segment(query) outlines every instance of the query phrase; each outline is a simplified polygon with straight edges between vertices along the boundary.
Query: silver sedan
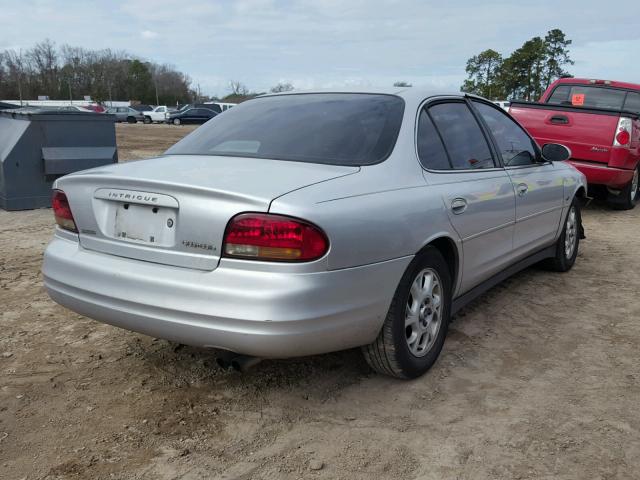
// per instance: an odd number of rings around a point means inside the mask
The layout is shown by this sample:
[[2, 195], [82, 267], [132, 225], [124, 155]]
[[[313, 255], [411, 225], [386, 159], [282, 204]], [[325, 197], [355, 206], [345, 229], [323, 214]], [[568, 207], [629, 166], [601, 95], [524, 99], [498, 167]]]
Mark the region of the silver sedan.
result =
[[540, 147], [504, 110], [481, 98], [461, 94], [445, 95], [412, 88], [392, 91], [293, 93], [263, 96], [243, 103], [194, 131], [158, 158], [83, 171], [56, 180], [52, 204], [58, 227], [44, 255], [44, 286], [55, 301], [79, 313], [116, 326], [181, 343], [223, 350], [227, 361], [241, 368], [259, 359], [311, 355], [361, 346], [369, 365], [379, 372], [403, 378], [418, 377], [431, 367], [442, 349], [451, 315], [475, 297], [517, 271], [539, 261], [561, 273], [570, 269], [575, 261], [581, 236], [580, 197], [586, 197], [585, 176], [563, 161], [571, 155], [565, 147], [551, 144]]

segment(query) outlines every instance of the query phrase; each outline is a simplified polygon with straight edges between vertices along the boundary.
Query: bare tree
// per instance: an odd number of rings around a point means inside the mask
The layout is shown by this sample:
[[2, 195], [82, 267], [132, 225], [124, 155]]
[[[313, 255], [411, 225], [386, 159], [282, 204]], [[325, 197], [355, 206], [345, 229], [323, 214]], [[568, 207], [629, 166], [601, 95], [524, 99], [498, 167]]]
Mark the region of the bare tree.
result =
[[294, 90], [294, 86], [290, 83], [280, 82], [269, 90], [273, 93], [277, 93], [286, 92]]
[[34, 68], [38, 74], [40, 86], [43, 95], [55, 96], [60, 88], [58, 74], [59, 69], [58, 60], [58, 55], [54, 44], [48, 39], [35, 45], [35, 47], [28, 51], [27, 56], [28, 60], [33, 64]]
[[24, 89], [29, 85], [25, 85], [25, 81], [28, 74], [30, 74], [26, 60], [21, 51], [17, 52], [12, 50], [8, 50], [3, 53], [2, 58], [6, 67], [7, 74], [6, 72], [7, 83], [9, 87], [8, 90], [9, 95], [5, 95], [4, 98], [17, 97], [22, 102], [25, 93]]
[[231, 91], [231, 94], [235, 96], [246, 96], [250, 94], [249, 90], [242, 82], [234, 80], [233, 80], [229, 82], [229, 87]]

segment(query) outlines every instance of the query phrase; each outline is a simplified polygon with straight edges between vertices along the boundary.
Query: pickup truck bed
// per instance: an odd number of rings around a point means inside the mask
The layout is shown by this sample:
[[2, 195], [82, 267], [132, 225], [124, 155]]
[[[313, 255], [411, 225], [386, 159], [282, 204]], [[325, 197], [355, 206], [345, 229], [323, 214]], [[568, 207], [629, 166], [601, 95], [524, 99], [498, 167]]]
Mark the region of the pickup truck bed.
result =
[[571, 163], [586, 175], [590, 184], [600, 184], [615, 189], [621, 189], [630, 182], [640, 157], [639, 148], [640, 143], [637, 136], [632, 140], [630, 148], [613, 145], [620, 117], [624, 116], [631, 119], [636, 131], [640, 133], [640, 124], [637, 114], [630, 112], [539, 103], [525, 102], [511, 102], [510, 112], [529, 132], [540, 145], [551, 143], [559, 143], [568, 147], [572, 153]]
[[569, 162], [587, 176], [591, 192], [602, 192], [615, 207], [623, 209], [633, 208], [640, 197], [639, 177], [640, 173], [640, 85], [608, 81], [567, 78], [558, 80], [551, 85], [538, 102], [511, 101], [509, 112], [534, 138], [540, 146], [550, 143], [564, 144], [573, 154]]

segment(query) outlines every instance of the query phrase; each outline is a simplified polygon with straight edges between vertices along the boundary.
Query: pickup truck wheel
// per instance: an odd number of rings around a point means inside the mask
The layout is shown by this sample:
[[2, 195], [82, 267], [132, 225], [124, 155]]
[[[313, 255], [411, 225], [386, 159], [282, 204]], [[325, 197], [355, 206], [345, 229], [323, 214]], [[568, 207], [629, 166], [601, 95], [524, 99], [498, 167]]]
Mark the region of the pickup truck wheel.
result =
[[152, 119], [148, 116], [145, 116], [144, 119], [144, 124], [150, 124], [152, 123]]
[[573, 266], [577, 257], [582, 228], [580, 205], [578, 199], [574, 197], [566, 216], [562, 232], [556, 244], [556, 249], [555, 256], [549, 259], [545, 262], [547, 267], [553, 271], [562, 272], [568, 272]]
[[434, 364], [442, 349], [449, 324], [451, 301], [451, 277], [449, 268], [440, 252], [433, 247], [429, 247], [414, 258], [404, 274], [397, 288], [386, 318], [377, 338], [372, 344], [362, 347], [364, 356], [369, 365], [379, 373], [404, 379], [415, 378], [425, 373]]
[[617, 196], [610, 196], [610, 202], [612, 207], [618, 210], [629, 210], [634, 208], [640, 196], [640, 165], [638, 165], [634, 171], [634, 174], [630, 183], [624, 188], [620, 192]]

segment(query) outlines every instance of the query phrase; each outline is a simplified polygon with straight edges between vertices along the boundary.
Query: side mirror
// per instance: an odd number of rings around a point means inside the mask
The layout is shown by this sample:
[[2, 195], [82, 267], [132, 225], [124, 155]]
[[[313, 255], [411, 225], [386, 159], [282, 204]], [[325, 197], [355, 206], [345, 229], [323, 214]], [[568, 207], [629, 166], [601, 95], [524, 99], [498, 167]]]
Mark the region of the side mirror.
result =
[[557, 161], [565, 161], [571, 158], [572, 154], [571, 150], [567, 147], [563, 145], [559, 144], [550, 143], [546, 144], [542, 147], [542, 155], [545, 160], [554, 162]]

